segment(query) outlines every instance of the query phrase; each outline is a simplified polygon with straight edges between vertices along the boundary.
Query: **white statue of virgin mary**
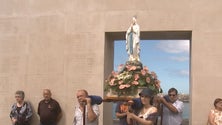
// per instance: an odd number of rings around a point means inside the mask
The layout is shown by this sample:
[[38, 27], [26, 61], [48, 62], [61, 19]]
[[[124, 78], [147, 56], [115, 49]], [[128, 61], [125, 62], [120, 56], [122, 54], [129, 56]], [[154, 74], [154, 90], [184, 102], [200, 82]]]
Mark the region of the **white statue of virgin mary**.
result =
[[138, 24], [137, 25], [136, 17], [133, 17], [132, 20], [132, 22], [126, 33], [126, 50], [129, 56], [129, 61], [140, 61], [140, 28]]

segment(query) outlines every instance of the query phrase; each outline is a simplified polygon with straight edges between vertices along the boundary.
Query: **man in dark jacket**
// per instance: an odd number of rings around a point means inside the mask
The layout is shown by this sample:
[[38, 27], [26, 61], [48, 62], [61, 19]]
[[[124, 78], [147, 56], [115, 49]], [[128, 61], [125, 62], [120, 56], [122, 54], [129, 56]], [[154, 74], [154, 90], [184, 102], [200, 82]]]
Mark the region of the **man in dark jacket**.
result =
[[57, 125], [57, 123], [61, 117], [61, 109], [59, 104], [56, 100], [51, 98], [51, 94], [52, 95], [50, 90], [48, 89], [44, 89], [43, 91], [43, 95], [44, 99], [39, 102], [38, 109], [38, 113], [40, 117], [40, 125]]

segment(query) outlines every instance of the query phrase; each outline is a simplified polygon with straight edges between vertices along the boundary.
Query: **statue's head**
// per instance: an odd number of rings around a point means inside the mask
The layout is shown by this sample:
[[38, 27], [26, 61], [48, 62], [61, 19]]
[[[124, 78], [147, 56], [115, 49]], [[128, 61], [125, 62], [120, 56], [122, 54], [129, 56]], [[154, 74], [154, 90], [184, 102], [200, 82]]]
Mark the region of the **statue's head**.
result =
[[137, 17], [135, 16], [133, 16], [132, 21], [133, 25], [134, 24], [138, 22], [136, 21]]

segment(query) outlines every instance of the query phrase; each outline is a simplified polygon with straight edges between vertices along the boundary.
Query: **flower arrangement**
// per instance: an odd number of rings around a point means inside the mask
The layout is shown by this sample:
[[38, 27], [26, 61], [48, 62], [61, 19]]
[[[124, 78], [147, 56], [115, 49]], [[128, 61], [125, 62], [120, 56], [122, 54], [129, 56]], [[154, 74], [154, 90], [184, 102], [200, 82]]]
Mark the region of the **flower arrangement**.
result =
[[113, 91], [112, 92], [112, 94], [120, 96], [124, 95], [125, 96], [134, 96], [138, 93], [138, 89], [141, 88], [147, 87], [151, 89], [157, 94], [161, 92], [160, 82], [157, 78], [157, 76], [155, 72], [149, 72], [149, 70], [147, 66], [142, 67], [142, 64], [140, 65], [139, 66], [132, 63], [126, 63], [125, 65], [123, 64], [120, 65], [117, 72], [113, 71], [105, 81], [105, 92]]

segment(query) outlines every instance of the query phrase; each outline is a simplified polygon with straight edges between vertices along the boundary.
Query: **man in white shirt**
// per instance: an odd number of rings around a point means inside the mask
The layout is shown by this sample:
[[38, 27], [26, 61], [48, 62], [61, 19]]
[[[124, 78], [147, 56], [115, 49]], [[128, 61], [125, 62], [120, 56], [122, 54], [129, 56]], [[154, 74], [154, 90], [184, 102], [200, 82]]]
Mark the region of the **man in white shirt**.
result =
[[181, 125], [182, 123], [183, 117], [182, 119], [182, 114], [184, 105], [183, 102], [178, 100], [178, 91], [174, 88], [170, 88], [168, 92], [168, 96], [160, 97], [159, 98], [159, 102], [163, 104], [162, 115], [162, 125]]
[[[82, 89], [83, 90], [78, 90], [76, 94], [76, 95], [79, 105], [75, 107], [74, 116], [74, 118], [73, 125], [83, 125], [83, 122], [85, 122], [85, 125], [98, 125], [99, 112], [99, 108], [97, 104], [93, 104], [92, 106], [91, 102], [91, 98], [89, 98], [88, 93], [86, 90]], [[85, 111], [85, 120], [83, 116], [83, 115]]]

